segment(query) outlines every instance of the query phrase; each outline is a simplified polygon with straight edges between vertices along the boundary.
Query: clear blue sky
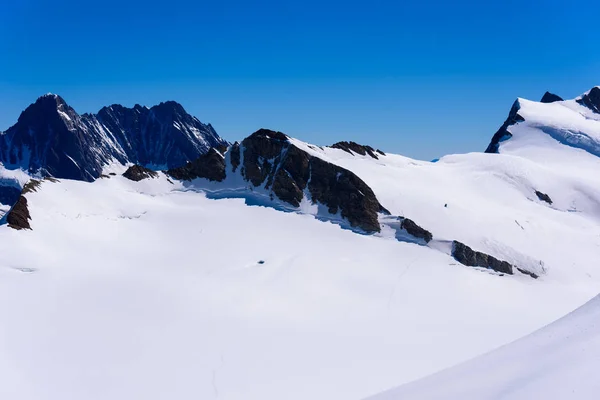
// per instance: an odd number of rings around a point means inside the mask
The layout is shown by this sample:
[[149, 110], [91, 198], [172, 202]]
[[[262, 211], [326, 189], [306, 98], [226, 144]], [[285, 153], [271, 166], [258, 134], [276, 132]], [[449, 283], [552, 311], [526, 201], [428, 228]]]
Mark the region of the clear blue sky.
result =
[[203, 122], [210, 122], [222, 136], [231, 141], [241, 139], [260, 127], [272, 128], [316, 144], [329, 144], [341, 140], [353, 140], [417, 158], [430, 159], [448, 153], [483, 150], [496, 129], [503, 122], [515, 97], [539, 99], [546, 89], [571, 98], [600, 83], [600, 56], [597, 24], [600, 8], [596, 1], [413, 1], [238, 1], [234, 0], [190, 1], [128, 1], [21, 0], [3, 2], [0, 13], [0, 131], [14, 124], [21, 110], [46, 91], [60, 94], [79, 112], [96, 112], [101, 106], [115, 103], [152, 105], [165, 100], [176, 100]]

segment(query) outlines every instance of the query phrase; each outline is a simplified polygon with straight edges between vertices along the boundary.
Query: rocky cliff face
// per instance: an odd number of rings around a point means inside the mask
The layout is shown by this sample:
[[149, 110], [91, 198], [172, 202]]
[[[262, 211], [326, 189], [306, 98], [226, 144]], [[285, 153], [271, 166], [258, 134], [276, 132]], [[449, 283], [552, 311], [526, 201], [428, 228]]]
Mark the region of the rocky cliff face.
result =
[[330, 214], [338, 214], [349, 222], [351, 226], [369, 232], [379, 232], [378, 212], [387, 212], [368, 185], [352, 172], [314, 156], [293, 145], [284, 133], [261, 129], [241, 142], [244, 149], [242, 174], [256, 187], [264, 185], [265, 189], [270, 190], [281, 200], [297, 208], [304, 197], [308, 196], [310, 201], [325, 206]]
[[28, 229], [32, 229], [29, 221], [31, 220], [26, 193], [35, 192], [41, 183], [40, 181], [31, 179], [22, 189], [16, 202], [6, 216], [6, 221], [9, 227], [17, 230]]
[[[368, 233], [381, 231], [377, 214], [387, 212], [368, 185], [352, 172], [313, 155], [294, 145], [286, 135], [280, 132], [265, 129], [261, 129], [243, 140], [240, 144], [236, 143], [222, 152], [213, 148], [206, 154], [180, 168], [171, 169], [166, 172], [175, 179], [190, 180], [201, 178], [222, 183], [227, 186], [227, 174], [239, 174], [253, 190], [265, 190], [272, 199], [276, 199], [294, 208], [299, 207], [303, 199], [326, 208], [330, 214], [342, 216], [353, 227]], [[224, 157], [223, 152], [228, 152], [228, 157]]]
[[132, 108], [128, 108], [118, 105], [102, 108], [96, 116], [88, 116], [89, 123], [100, 125], [113, 134], [119, 146], [125, 154], [128, 160], [148, 167], [163, 168], [172, 168], [181, 166], [205, 153], [212, 147], [216, 147], [228, 143], [219, 137], [211, 125], [202, 124], [198, 119], [188, 114], [180, 104], [172, 101], [167, 101], [151, 108], [144, 107], [137, 105]]
[[7, 167], [19, 167], [34, 173], [62, 178], [91, 181], [99, 177], [103, 167], [110, 162], [133, 163], [152, 168], [168, 168], [177, 167], [207, 152], [210, 147], [226, 144], [216, 133], [211, 125], [205, 125], [185, 112], [182, 106], [174, 102], [166, 102], [150, 108], [137, 105], [132, 109], [116, 105], [104, 108], [97, 114], [78, 114], [59, 96], [50, 94], [41, 97], [21, 114], [17, 123], [0, 136], [0, 161]]
[[499, 260], [496, 258], [487, 254], [473, 250], [469, 246], [454, 240], [452, 250], [452, 256], [462, 264], [467, 266], [487, 268], [502, 273], [513, 274], [513, 266], [507, 262]]
[[125, 162], [124, 154], [112, 150], [98, 135], [88, 129], [79, 115], [58, 96], [54, 95], [47, 95], [41, 97], [21, 114], [16, 124], [0, 136], [0, 161], [7, 167], [20, 167], [31, 172], [60, 177], [90, 181], [99, 176], [103, 165], [115, 157], [118, 161]]
[[216, 181], [220, 182], [224, 180], [226, 176], [225, 167], [226, 166], [223, 154], [213, 147], [207, 153], [181, 167], [171, 169], [166, 172], [175, 179], [184, 180], [191, 180], [199, 178], [204, 178], [212, 181]]
[[587, 93], [581, 96], [577, 101], [580, 104], [585, 106], [596, 113], [600, 113], [600, 87], [594, 87]]
[[506, 140], [512, 137], [512, 134], [508, 130], [509, 127], [519, 122], [525, 121], [524, 119], [519, 113], [520, 105], [518, 99], [512, 106], [507, 119], [494, 135], [490, 143], [485, 151], [487, 153], [497, 153], [498, 151], [500, 141]]

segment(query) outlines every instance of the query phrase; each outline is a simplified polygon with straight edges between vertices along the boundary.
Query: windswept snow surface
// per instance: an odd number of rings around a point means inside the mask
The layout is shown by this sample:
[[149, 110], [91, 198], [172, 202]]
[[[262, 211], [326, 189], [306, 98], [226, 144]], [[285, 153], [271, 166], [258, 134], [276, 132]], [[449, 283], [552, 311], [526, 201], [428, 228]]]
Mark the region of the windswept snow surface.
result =
[[[588, 300], [599, 287], [596, 266], [589, 262], [598, 251], [600, 232], [580, 214], [554, 210], [526, 198], [516, 205], [531, 204], [529, 229], [542, 224], [551, 215], [551, 226], [563, 224], [538, 239], [538, 246], [545, 242], [549, 272], [537, 281], [525, 276], [503, 277], [459, 265], [451, 257], [435, 249], [375, 236], [360, 235], [309, 215], [280, 212], [270, 208], [245, 206], [243, 199], [210, 200], [202, 193], [169, 181], [164, 177], [135, 182], [116, 176], [90, 183], [76, 181], [44, 182], [37, 192], [28, 194], [33, 231], [17, 231], [0, 226], [0, 354], [0, 398], [21, 399], [282, 399], [358, 399], [441, 370], [516, 339], [556, 319]], [[552, 245], [572, 246], [577, 237], [583, 243], [563, 250], [574, 253], [572, 263], [562, 265], [550, 261], [561, 252]], [[448, 200], [453, 208], [464, 209], [476, 202], [478, 192], [472, 190], [460, 198], [476, 198], [464, 206]], [[388, 162], [401, 170], [405, 159], [389, 156]], [[503, 230], [503, 225], [482, 229], [481, 235]], [[386, 199], [403, 198], [402, 190]], [[588, 236], [575, 229], [586, 227]]]
[[[90, 183], [77, 181], [43, 182], [38, 190], [27, 195], [33, 231], [16, 231], [0, 225], [0, 398], [23, 400], [118, 399], [359, 399], [437, 372], [514, 341], [564, 316], [600, 292], [600, 268], [596, 262], [600, 247], [600, 159], [585, 150], [565, 145], [546, 133], [523, 123], [510, 127], [513, 137], [500, 145], [500, 154], [451, 155], [431, 164], [391, 154], [374, 159], [331, 148], [319, 148], [291, 138], [293, 145], [354, 172], [372, 188], [382, 205], [394, 215], [406, 216], [434, 234], [429, 246], [397, 241], [388, 228], [377, 235], [363, 235], [319, 219], [319, 208], [305, 201], [295, 213], [248, 205], [247, 185], [238, 175], [228, 174], [227, 188], [209, 182], [172, 183], [164, 176], [135, 183], [117, 175]], [[451, 240], [458, 240], [473, 248], [540, 274], [537, 281], [525, 275], [504, 276], [458, 264], [449, 254]], [[536, 198], [535, 190], [548, 194], [553, 201], [551, 205]], [[112, 165], [104, 170], [121, 173], [124, 167]], [[259, 190], [254, 204], [262, 204]]]
[[468, 362], [441, 372], [432, 376], [373, 397], [370, 400], [435, 400], [458, 399], [514, 400], [549, 399], [565, 399], [596, 400], [600, 392], [600, 380], [598, 380], [598, 369], [600, 362], [600, 295], [558, 321], [522, 339]]
[[[381, 156], [376, 160], [368, 156], [351, 155], [343, 150], [310, 146], [294, 139], [295, 144], [314, 155], [353, 171], [371, 187], [383, 206], [393, 214], [408, 217], [433, 233], [434, 239], [443, 241], [458, 240], [474, 248], [544, 276], [544, 281], [552, 280], [575, 283], [600, 279], [599, 269], [588, 261], [600, 250], [600, 177], [596, 172], [600, 169], [600, 159], [583, 151], [559, 144], [561, 151], [550, 164], [515, 155], [475, 153], [445, 156], [435, 163], [419, 161], [393, 154]], [[548, 194], [553, 202], [552, 206], [539, 200], [535, 190]], [[582, 152], [589, 156], [581, 158], [571, 157], [571, 151]], [[538, 144], [539, 152], [546, 148]], [[597, 293], [590, 292], [588, 299]]]

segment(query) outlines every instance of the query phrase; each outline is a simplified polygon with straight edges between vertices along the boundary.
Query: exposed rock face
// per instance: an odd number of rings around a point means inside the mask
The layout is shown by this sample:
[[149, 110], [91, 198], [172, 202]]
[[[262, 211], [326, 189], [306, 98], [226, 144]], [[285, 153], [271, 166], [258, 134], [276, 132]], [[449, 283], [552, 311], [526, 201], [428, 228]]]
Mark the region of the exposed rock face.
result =
[[140, 181], [144, 179], [153, 178], [158, 177], [158, 173], [154, 171], [139, 165], [134, 165], [129, 167], [123, 175], [126, 178], [133, 181]]
[[587, 107], [591, 110], [597, 113], [600, 113], [600, 87], [593, 87], [588, 93], [584, 95], [579, 99], [577, 101], [578, 103]]
[[423, 239], [427, 244], [433, 239], [431, 232], [430, 232], [416, 224], [415, 222], [407, 218], [403, 218], [401, 224], [401, 228], [407, 231], [411, 235], [417, 238]]
[[31, 218], [28, 208], [27, 199], [22, 194], [7, 215], [6, 219], [9, 227], [19, 230], [24, 229], [31, 229], [29, 221]]
[[239, 166], [240, 164], [240, 147], [238, 142], [236, 142], [231, 146], [230, 151], [230, 160], [232, 167], [232, 171], [235, 172]]
[[11, 206], [15, 204], [20, 197], [21, 191], [19, 188], [12, 186], [0, 186], [0, 204], [8, 205]]
[[114, 135], [127, 157], [128, 161], [149, 167], [173, 168], [181, 166], [207, 152], [209, 148], [228, 144], [220, 138], [210, 124], [204, 125], [196, 118], [187, 113], [181, 105], [173, 101], [167, 101], [150, 108], [136, 105], [132, 109], [117, 105], [102, 108], [96, 116], [89, 116], [90, 125], [95, 124], [94, 117], [100, 125]]
[[499, 145], [500, 142], [510, 138], [512, 135], [508, 130], [509, 127], [519, 122], [523, 122], [524, 118], [518, 113], [520, 106], [518, 99], [513, 105], [510, 111], [508, 118], [500, 128], [494, 135], [490, 143], [485, 151], [487, 153], [498, 153]]
[[361, 145], [355, 142], [351, 141], [342, 141], [334, 144], [330, 147], [343, 150], [351, 154], [353, 152], [364, 156], [368, 154], [371, 158], [378, 159], [376, 152], [380, 153], [382, 155], [386, 155], [382, 151], [373, 149], [371, 146], [365, 145]]
[[58, 96], [52, 95], [47, 95], [41, 97], [21, 114], [16, 124], [0, 136], [0, 161], [9, 166], [21, 167], [32, 172], [37, 172], [72, 179], [90, 181], [101, 174], [101, 165], [110, 161], [110, 155], [103, 151], [93, 151], [102, 146], [100, 137], [89, 133], [81, 120], [80, 116]]
[[58, 95], [46, 95], [41, 97], [21, 114], [17, 123], [0, 136], [0, 161], [8, 167], [20, 167], [31, 172], [63, 178], [90, 181], [99, 177], [104, 165], [115, 160], [123, 164], [130, 162], [152, 168], [168, 168], [177, 167], [207, 152], [210, 147], [228, 144], [217, 135], [212, 126], [203, 124], [194, 117], [186, 113], [182, 106], [174, 102], [166, 102], [150, 108], [137, 105], [132, 109], [116, 105], [103, 108], [97, 115], [87, 114], [79, 115]]
[[6, 220], [9, 227], [19, 230], [24, 229], [31, 229], [29, 221], [31, 218], [28, 208], [28, 203], [25, 194], [37, 191], [37, 189], [41, 183], [40, 181], [31, 179], [22, 189], [16, 202], [6, 216]]
[[545, 92], [541, 100], [542, 103], [551, 103], [559, 101], [563, 101], [563, 99], [559, 96], [555, 94], [549, 92]]
[[513, 266], [505, 261], [501, 261], [487, 254], [475, 251], [466, 245], [454, 240], [452, 250], [452, 256], [460, 263], [467, 266], [488, 268], [501, 273], [513, 274]]
[[226, 176], [224, 156], [217, 150], [212, 147], [207, 153], [181, 167], [168, 170], [167, 173], [175, 179], [184, 180], [192, 180], [198, 178], [204, 178], [213, 181], [223, 181]]
[[370, 187], [355, 174], [343, 168], [325, 161], [309, 154], [290, 143], [289, 139], [284, 133], [262, 129], [247, 137], [242, 143], [243, 151], [242, 174], [254, 187], [262, 187], [271, 191], [281, 200], [295, 207], [299, 206], [307, 189], [313, 203], [319, 203], [327, 207], [329, 212], [333, 214], [338, 213], [349, 222], [352, 227], [360, 228], [366, 232], [379, 232], [378, 212], [388, 212], [380, 204]]
[[[273, 171], [273, 165], [281, 163], [281, 156], [284, 149], [290, 147], [287, 136], [280, 132], [261, 129], [248, 137], [242, 141], [242, 146], [244, 147], [243, 174], [255, 187], [261, 186]], [[273, 177], [270, 180], [272, 183]]]
[[370, 187], [353, 173], [338, 166], [322, 160], [314, 156], [310, 160], [310, 178], [308, 186], [313, 202], [318, 202], [327, 206], [330, 213], [335, 214], [340, 211], [342, 217], [348, 220], [352, 226], [358, 227], [367, 232], [379, 232], [378, 212], [387, 212], [380, 204]]
[[538, 275], [532, 272], [516, 267], [515, 267], [517, 270], [523, 274], [527, 275], [535, 279], [538, 279], [539, 277]]
[[546, 194], [542, 192], [536, 190], [535, 193], [539, 200], [547, 202], [548, 204], [552, 204], [553, 203], [550, 197]]
[[[37, 190], [41, 185], [41, 181], [35, 179], [31, 179], [28, 183], [25, 184], [23, 188], [21, 193], [22, 195], [33, 192], [36, 192]], [[51, 178], [47, 180], [49, 180], [53, 182], [57, 181]]]

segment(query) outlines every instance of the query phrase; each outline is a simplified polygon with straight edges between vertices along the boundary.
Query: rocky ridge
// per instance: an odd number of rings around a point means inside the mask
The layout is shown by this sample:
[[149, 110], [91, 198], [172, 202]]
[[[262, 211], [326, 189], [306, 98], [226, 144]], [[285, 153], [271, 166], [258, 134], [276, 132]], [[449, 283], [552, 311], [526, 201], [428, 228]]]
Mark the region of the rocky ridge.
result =
[[214, 130], [211, 125], [202, 124], [198, 119], [186, 113], [182, 106], [175, 102], [165, 102], [151, 108], [136, 105], [132, 108], [116, 105], [102, 108], [98, 114], [79, 114], [58, 95], [49, 94], [41, 97], [21, 114], [16, 124], [0, 135], [0, 161], [8, 168], [21, 168], [35, 175], [89, 181], [97, 179], [106, 165], [115, 162], [123, 164], [134, 163], [152, 169], [179, 167], [207, 152], [209, 148], [227, 144]]

